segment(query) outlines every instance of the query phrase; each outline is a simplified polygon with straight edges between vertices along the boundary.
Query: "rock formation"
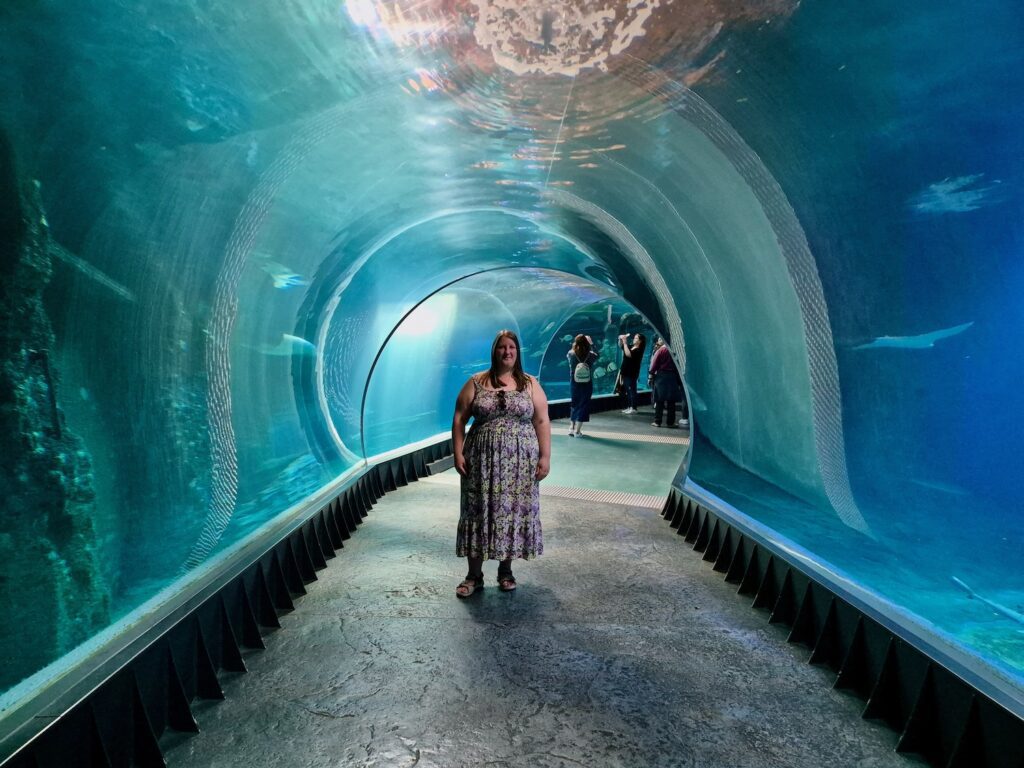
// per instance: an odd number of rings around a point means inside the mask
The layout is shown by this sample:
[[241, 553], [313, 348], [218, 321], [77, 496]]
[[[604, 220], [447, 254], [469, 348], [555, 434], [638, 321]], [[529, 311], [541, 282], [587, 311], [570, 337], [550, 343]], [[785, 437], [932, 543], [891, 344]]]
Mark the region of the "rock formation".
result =
[[81, 643], [109, 622], [109, 591], [100, 576], [93, 523], [95, 503], [90, 456], [82, 442], [66, 425], [59, 398], [59, 375], [51, 361], [55, 337], [41, 297], [50, 278], [54, 248], [36, 185], [20, 180], [9, 143], [0, 132], [0, 440], [2, 444], [0, 467], [0, 562], [5, 563], [0, 582], [0, 659], [0, 690], [5, 690]]

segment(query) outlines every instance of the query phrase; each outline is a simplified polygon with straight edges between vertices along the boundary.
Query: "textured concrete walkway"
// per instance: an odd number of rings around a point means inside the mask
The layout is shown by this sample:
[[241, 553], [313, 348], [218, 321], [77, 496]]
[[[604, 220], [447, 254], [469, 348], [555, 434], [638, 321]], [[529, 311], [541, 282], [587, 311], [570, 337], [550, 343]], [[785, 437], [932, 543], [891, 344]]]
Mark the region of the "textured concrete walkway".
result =
[[486, 564], [487, 589], [467, 600], [456, 600], [453, 590], [466, 568], [453, 554], [459, 489], [443, 477], [417, 482], [381, 500], [358, 532], [267, 641], [268, 649], [247, 657], [250, 672], [226, 683], [227, 701], [206, 707], [198, 714], [202, 734], [183, 740], [169, 752], [169, 765], [218, 768], [380, 766], [676, 766], [739, 767], [907, 766], [915, 763], [893, 752], [894, 733], [859, 718], [862, 703], [830, 688], [828, 674], [805, 663], [806, 651], [785, 644], [782, 635], [690, 550], [655, 510], [545, 496], [542, 506], [546, 553], [530, 563], [515, 563], [520, 590], [504, 595], [494, 587], [495, 563]]

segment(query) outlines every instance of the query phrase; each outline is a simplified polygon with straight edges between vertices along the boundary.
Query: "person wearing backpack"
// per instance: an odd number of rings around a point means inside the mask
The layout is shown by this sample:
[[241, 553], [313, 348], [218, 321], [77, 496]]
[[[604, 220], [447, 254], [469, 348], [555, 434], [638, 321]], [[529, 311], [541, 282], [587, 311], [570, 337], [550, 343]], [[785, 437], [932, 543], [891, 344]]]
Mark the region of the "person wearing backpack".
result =
[[577, 334], [567, 356], [570, 374], [571, 408], [570, 415], [571, 425], [568, 435], [576, 437], [580, 436], [583, 423], [589, 421], [591, 403], [593, 392], [593, 367], [599, 356], [593, 351], [593, 342], [589, 336]]

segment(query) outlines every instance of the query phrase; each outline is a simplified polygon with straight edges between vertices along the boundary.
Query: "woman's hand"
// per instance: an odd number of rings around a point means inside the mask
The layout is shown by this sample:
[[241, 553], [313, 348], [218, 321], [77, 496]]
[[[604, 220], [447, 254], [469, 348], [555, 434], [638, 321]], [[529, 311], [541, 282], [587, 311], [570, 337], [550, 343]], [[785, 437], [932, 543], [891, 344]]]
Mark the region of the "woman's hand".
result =
[[454, 459], [454, 466], [459, 475], [463, 476], [467, 476], [467, 464], [464, 455], [460, 452], [455, 454]]
[[541, 457], [538, 461], [536, 472], [536, 479], [539, 481], [547, 477], [550, 471], [550, 459], [547, 457]]

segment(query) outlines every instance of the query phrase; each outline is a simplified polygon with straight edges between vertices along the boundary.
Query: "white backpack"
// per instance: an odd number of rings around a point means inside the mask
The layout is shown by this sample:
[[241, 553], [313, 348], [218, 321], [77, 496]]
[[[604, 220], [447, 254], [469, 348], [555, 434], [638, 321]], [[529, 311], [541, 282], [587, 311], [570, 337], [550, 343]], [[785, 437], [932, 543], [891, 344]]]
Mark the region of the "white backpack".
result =
[[591, 381], [591, 370], [589, 365], [585, 362], [578, 362], [573, 371], [573, 380], [577, 383], [587, 383]]

